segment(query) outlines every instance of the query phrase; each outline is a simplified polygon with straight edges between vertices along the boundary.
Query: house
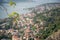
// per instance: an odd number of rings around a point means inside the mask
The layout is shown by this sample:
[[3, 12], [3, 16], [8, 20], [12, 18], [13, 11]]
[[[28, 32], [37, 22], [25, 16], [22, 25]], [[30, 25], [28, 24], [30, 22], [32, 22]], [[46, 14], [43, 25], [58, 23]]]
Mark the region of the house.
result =
[[19, 35], [13, 35], [12, 38], [12, 40], [19, 40], [21, 39], [17, 36]]

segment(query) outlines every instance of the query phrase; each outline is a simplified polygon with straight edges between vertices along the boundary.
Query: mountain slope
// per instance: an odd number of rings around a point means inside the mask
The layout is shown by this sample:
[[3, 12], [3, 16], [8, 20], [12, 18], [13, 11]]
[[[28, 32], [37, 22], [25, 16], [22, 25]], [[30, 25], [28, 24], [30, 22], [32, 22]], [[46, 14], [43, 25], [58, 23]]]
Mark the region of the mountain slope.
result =
[[58, 30], [58, 31], [49, 36], [46, 40], [60, 40], [60, 30]]
[[[42, 37], [41, 39], [44, 39], [44, 40], [46, 39], [49, 40], [49, 39], [47, 39], [49, 36], [58, 31], [58, 30], [60, 30], [60, 3], [59, 6], [57, 6], [58, 4], [55, 4], [53, 5], [53, 4], [49, 4], [50, 6], [48, 6], [47, 4], [44, 6], [43, 4], [43, 7], [45, 7], [45, 9], [43, 8], [40, 9], [40, 7], [37, 7], [38, 9], [35, 8], [35, 11], [31, 11], [34, 12], [37, 15], [34, 18], [35, 25], [38, 22], [40, 26], [40, 27], [44, 27], [44, 29], [42, 31], [39, 32], [39, 35], [42, 35], [41, 37]], [[41, 22], [43, 22], [43, 26], [41, 26]], [[46, 8], [49, 7], [49, 9]], [[41, 10], [41, 9], [44, 9], [44, 10]], [[40, 33], [42, 33], [40, 34]], [[47, 6], [46, 5], [47, 5]], [[55, 6], [54, 5], [55, 5]], [[41, 7], [42, 7], [42, 6]], [[46, 7], [45, 6], [46, 6]], [[47, 10], [47, 11], [46, 11]], [[41, 30], [41, 29], [40, 29]], [[58, 36], [58, 35], [57, 36]], [[55, 40], [56, 40], [56, 39]]]

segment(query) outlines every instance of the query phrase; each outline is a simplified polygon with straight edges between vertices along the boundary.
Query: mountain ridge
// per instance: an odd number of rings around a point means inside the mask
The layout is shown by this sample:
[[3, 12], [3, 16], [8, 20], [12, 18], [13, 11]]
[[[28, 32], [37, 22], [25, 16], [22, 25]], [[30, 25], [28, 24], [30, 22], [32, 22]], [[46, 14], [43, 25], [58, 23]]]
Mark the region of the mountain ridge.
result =
[[45, 11], [52, 10], [50, 9], [60, 8], [60, 3], [44, 3], [46, 4], [37, 5], [36, 7], [28, 8], [28, 10], [31, 10], [31, 13], [36, 13], [34, 12], [38, 13], [41, 13]]

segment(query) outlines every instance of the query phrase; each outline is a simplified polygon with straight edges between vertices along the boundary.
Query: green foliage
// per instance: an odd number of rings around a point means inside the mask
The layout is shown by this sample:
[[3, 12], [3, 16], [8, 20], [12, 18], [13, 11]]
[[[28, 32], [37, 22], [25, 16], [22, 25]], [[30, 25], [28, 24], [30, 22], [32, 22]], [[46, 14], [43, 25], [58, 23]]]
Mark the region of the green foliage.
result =
[[11, 0], [10, 0], [9, 5], [12, 6], [17, 4]]
[[36, 27], [34, 26], [30, 29], [34, 31], [36, 30]]
[[[52, 34], [52, 33], [57, 31], [60, 30], [60, 8], [55, 8], [57, 9], [53, 9], [49, 11], [48, 11], [38, 14], [36, 12], [35, 23], [37, 19], [42, 19], [40, 20], [46, 21], [47, 25], [45, 25], [45, 29], [42, 29], [44, 30], [38, 33], [39, 35], [36, 36], [40, 36], [42, 33], [42, 37], [44, 38], [41, 39], [45, 39]], [[47, 16], [44, 15], [45, 13], [46, 15]], [[47, 28], [46, 29], [46, 27], [47, 27]], [[41, 34], [40, 35], [40, 33], [41, 33]]]
[[7, 16], [10, 18], [13, 18], [16, 22], [18, 20], [19, 16], [19, 14], [15, 12], [13, 12]]
[[[15, 12], [13, 12], [7, 16], [12, 19], [10, 24], [12, 25], [14, 29], [17, 25], [17, 23], [19, 19], [19, 14]], [[16, 24], [13, 24], [14, 23]], [[14, 25], [15, 26], [13, 26], [13, 25]]]
[[7, 16], [10, 17], [15, 17], [19, 16], [19, 14], [15, 12], [12, 12], [12, 13]]

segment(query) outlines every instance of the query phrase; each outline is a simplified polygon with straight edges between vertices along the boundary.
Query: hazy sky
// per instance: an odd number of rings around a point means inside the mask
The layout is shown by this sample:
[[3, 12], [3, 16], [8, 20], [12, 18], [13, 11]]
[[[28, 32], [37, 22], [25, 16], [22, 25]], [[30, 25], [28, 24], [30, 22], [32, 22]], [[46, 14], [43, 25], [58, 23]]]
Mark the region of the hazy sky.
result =
[[[14, 11], [19, 13], [19, 14], [23, 13], [27, 13], [29, 11], [27, 10], [22, 10], [25, 8], [35, 7], [35, 6], [46, 3], [58, 3], [59, 2], [60, 4], [60, 0], [12, 0], [16, 2], [16, 4], [15, 8], [10, 6], [8, 5], [10, 4], [4, 4], [10, 1], [8, 0], [0, 0], [0, 2], [4, 2], [3, 4], [7, 9], [9, 14], [10, 13], [14, 12]], [[4, 18], [8, 15], [3, 11], [5, 10], [0, 9], [0, 18]]]
[[34, 1], [43, 3], [46, 2], [60, 2], [60, 0], [34, 0]]
[[[42, 2], [40, 3], [47, 2], [60, 2], [60, 0], [14, 0], [12, 1], [19, 2]], [[9, 2], [11, 0], [0, 0], [1, 3], [2, 1], [5, 2]]]

